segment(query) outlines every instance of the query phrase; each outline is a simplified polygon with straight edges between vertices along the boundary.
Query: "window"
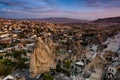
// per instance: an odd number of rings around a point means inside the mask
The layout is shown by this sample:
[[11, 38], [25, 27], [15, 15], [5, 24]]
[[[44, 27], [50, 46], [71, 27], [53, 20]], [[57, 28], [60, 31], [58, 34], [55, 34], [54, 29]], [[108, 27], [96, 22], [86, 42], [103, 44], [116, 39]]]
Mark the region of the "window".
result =
[[111, 71], [111, 69], [108, 70]]
[[73, 66], [70, 67], [73, 69]]
[[77, 68], [75, 68], [75, 71], [77, 71]]

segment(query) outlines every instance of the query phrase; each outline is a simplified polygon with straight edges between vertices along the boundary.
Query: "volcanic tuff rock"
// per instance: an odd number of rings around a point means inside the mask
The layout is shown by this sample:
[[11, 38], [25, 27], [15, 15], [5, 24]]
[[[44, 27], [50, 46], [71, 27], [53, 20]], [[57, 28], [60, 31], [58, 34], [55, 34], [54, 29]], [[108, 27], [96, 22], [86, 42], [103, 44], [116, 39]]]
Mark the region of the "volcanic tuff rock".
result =
[[[71, 55], [72, 58], [73, 56], [75, 60], [78, 59], [81, 57], [84, 50], [79, 41], [69, 41], [70, 46], [69, 44], [68, 47], [68, 49], [72, 50], [73, 54], [69, 54]], [[75, 58], [76, 56], [76, 59]]]
[[38, 74], [44, 73], [45, 72], [49, 72], [50, 68], [54, 68], [55, 65], [54, 60], [55, 56], [54, 51], [53, 42], [49, 39], [47, 39], [44, 43], [43, 41], [39, 36], [37, 44], [31, 57], [30, 68], [31, 75], [34, 77]]

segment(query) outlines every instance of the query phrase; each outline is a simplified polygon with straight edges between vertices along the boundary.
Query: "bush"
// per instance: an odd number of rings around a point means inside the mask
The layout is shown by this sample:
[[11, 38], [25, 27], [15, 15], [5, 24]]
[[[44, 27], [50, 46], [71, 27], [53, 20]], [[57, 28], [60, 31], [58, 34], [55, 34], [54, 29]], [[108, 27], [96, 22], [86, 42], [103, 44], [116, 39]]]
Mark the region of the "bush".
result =
[[4, 59], [1, 63], [7, 66], [11, 64], [11, 60], [7, 59]]
[[68, 69], [70, 68], [71, 62], [72, 61], [67, 61], [64, 63], [64, 67]]
[[7, 57], [8, 56], [12, 56], [12, 53], [6, 53], [5, 56]]
[[26, 68], [26, 64], [23, 62], [26, 62], [22, 59], [19, 59], [16, 65], [17, 68], [21, 69]]
[[[57, 64], [56, 69], [57, 72], [63, 72], [64, 73], [68, 76], [72, 75], [71, 74], [70, 72], [66, 70], [61, 68], [59, 64]], [[67, 66], [68, 68], [68, 65]]]
[[62, 72], [66, 74], [68, 76], [72, 75], [71, 74], [70, 71], [68, 71], [64, 69], [62, 69]]
[[19, 51], [14, 51], [13, 54], [14, 58], [20, 58], [21, 56], [21, 52]]
[[0, 56], [0, 59], [3, 59], [3, 56]]
[[5, 64], [0, 64], [0, 76], [5, 75], [7, 75], [11, 73], [12, 69], [11, 67], [7, 66], [3, 65]]
[[56, 70], [57, 72], [61, 72], [61, 68], [59, 64], [56, 65]]
[[45, 75], [43, 80], [54, 80], [54, 77], [52, 75], [48, 74]]

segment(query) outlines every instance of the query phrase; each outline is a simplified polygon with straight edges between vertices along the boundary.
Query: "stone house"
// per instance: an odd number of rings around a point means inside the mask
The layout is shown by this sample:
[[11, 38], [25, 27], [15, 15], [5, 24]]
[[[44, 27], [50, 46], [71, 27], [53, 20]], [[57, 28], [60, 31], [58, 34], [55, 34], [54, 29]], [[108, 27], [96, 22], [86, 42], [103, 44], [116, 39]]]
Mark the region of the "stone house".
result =
[[120, 68], [120, 62], [118, 61], [114, 62], [108, 67], [108, 69], [107, 73], [111, 73], [113, 76], [117, 74], [119, 72]]
[[74, 73], [82, 73], [82, 71], [85, 65], [84, 64], [82, 61], [78, 61], [80, 62], [76, 62], [72, 63], [70, 69], [72, 72], [72, 73], [76, 72]]

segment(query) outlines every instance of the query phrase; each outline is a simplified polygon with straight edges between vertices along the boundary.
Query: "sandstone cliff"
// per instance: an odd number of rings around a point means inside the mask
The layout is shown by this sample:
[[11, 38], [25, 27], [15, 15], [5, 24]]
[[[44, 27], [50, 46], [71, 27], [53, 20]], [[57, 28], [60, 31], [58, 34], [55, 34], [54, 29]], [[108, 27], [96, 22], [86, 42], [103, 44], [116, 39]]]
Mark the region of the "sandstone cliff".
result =
[[38, 41], [35, 48], [33, 53], [31, 57], [30, 68], [30, 72], [33, 77], [34, 77], [38, 74], [44, 73], [45, 72], [49, 72], [51, 67], [52, 69], [55, 65], [54, 60], [55, 56], [54, 52], [53, 48], [54, 50], [53, 46], [53, 42], [49, 39], [45, 42], [47, 43], [43, 42], [43, 41], [39, 36]]

